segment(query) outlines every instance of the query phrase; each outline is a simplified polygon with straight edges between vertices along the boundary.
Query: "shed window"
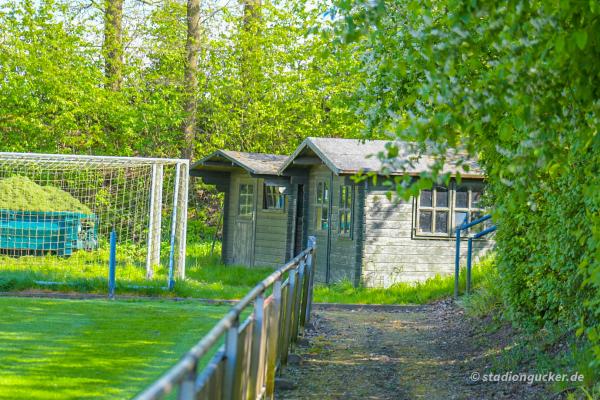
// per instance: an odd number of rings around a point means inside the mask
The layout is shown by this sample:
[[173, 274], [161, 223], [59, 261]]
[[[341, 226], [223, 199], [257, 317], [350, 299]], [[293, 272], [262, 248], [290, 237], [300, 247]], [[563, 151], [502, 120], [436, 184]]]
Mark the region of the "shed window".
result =
[[253, 212], [254, 206], [254, 185], [250, 184], [240, 184], [239, 189], [239, 216], [251, 216]]
[[330, 191], [329, 184], [325, 181], [317, 182], [316, 194], [315, 209], [315, 224], [316, 230], [327, 230], [329, 225], [329, 201]]
[[451, 189], [447, 187], [439, 185], [429, 190], [422, 190], [417, 200], [416, 233], [425, 236], [447, 236], [452, 234], [458, 226], [466, 222], [472, 221], [484, 215], [480, 204], [483, 191], [483, 184], [480, 182], [464, 182], [460, 185], [454, 184]]
[[353, 186], [349, 185], [342, 185], [340, 188], [340, 200], [338, 212], [339, 235], [342, 236], [351, 237], [352, 227], [352, 213], [353, 199], [354, 195]]
[[283, 211], [285, 209], [286, 197], [284, 193], [286, 188], [277, 186], [269, 186], [265, 184], [264, 187], [263, 205], [263, 209], [275, 210], [279, 210]]
[[[456, 188], [456, 195], [454, 209], [454, 218], [453, 231], [462, 224], [476, 220], [484, 215], [483, 210], [481, 207], [481, 201], [483, 190], [483, 186], [480, 184], [467, 184], [458, 185]], [[486, 227], [483, 225], [478, 225], [470, 229], [473, 229], [479, 231]]]

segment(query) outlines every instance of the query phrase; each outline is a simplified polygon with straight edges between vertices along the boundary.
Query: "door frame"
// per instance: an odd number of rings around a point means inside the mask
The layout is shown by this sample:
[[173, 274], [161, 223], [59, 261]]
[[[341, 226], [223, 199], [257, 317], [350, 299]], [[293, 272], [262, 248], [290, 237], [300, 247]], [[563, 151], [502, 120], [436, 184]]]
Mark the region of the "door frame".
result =
[[[250, 222], [250, 230], [251, 236], [248, 244], [249, 258], [248, 266], [253, 267], [255, 263], [256, 228], [257, 208], [259, 193], [258, 179], [249, 177], [240, 177], [235, 184], [237, 185], [236, 192], [237, 196], [234, 220], [234, 226], [237, 230], [238, 219], [243, 218], [247, 218]], [[253, 209], [250, 217], [240, 217], [239, 213], [240, 201], [240, 185], [251, 185], [253, 188]], [[233, 239], [235, 242], [236, 238], [234, 231]]]
[[[298, 183], [296, 186], [296, 201], [294, 213], [293, 226], [292, 258], [298, 255], [304, 249], [304, 240], [307, 221], [306, 208], [306, 191], [304, 183]], [[302, 218], [302, 224], [300, 233], [298, 230], [298, 224], [299, 218]], [[300, 213], [302, 217], [298, 217]]]

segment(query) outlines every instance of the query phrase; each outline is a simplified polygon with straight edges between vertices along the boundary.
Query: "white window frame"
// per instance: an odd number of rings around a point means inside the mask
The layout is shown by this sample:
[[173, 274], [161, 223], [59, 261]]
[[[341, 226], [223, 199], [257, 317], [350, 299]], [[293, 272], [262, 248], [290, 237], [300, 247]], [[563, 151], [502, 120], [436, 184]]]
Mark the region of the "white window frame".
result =
[[[315, 182], [315, 196], [314, 215], [315, 231], [326, 231], [330, 228], [329, 224], [330, 218], [330, 203], [331, 189], [329, 180], [322, 179]], [[321, 183], [323, 186], [323, 193], [322, 198], [320, 203], [319, 201], [319, 186]], [[327, 218], [323, 219], [323, 209], [327, 210]], [[327, 228], [323, 228], [322, 222], [326, 220]], [[318, 212], [319, 208], [321, 211], [320, 215]], [[324, 195], [327, 193], [327, 196]]]
[[[447, 238], [455, 236], [455, 214], [458, 212], [466, 212], [468, 221], [471, 221], [472, 215], [479, 213], [482, 217], [486, 211], [480, 207], [474, 207], [472, 203], [473, 199], [473, 192], [482, 192], [484, 188], [484, 181], [464, 180], [459, 184], [452, 180], [448, 188], [448, 200], [449, 202], [447, 207], [437, 207], [437, 188], [445, 186], [443, 185], [436, 185], [431, 189], [432, 193], [432, 206], [421, 206], [421, 192], [415, 200], [413, 223], [413, 233], [415, 237], [432, 238]], [[448, 212], [447, 232], [435, 232], [436, 228], [436, 212]], [[420, 229], [420, 217], [422, 211], [431, 212], [431, 232], [422, 232]], [[467, 207], [456, 207], [456, 194], [458, 189], [463, 187], [467, 188]], [[481, 189], [479, 191], [473, 190], [477, 188]], [[477, 230], [483, 229], [478, 226]]]
[[[254, 210], [254, 201], [255, 191], [254, 184], [248, 183], [240, 183], [238, 187], [238, 217], [250, 218], [253, 216]], [[250, 191], [243, 193], [241, 188], [245, 186], [251, 189]], [[249, 204], [249, 208], [249, 212], [244, 212]], [[250, 202], [248, 205], [247, 201], [249, 198]], [[243, 203], [242, 200], [244, 197], [245, 201]]]
[[[354, 185], [341, 184], [340, 187], [338, 211], [338, 235], [342, 237], [353, 238], [353, 234], [354, 220], [353, 216], [354, 200], [355, 195], [354, 190]], [[346, 227], [342, 227], [342, 218], [343, 214], [349, 222]], [[346, 199], [343, 198], [344, 192], [344, 187], [346, 191]]]

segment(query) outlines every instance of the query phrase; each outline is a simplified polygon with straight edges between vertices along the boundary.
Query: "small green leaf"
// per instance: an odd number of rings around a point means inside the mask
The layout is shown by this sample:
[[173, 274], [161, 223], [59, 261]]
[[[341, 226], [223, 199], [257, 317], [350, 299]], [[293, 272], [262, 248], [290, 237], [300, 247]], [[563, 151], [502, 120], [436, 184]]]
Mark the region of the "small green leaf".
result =
[[577, 46], [582, 50], [586, 47], [588, 36], [586, 31], [582, 30], [581, 30], [574, 33], [574, 36]]
[[564, 52], [565, 46], [565, 38], [563, 35], [559, 35], [555, 43], [555, 48], [558, 53], [561, 54]]

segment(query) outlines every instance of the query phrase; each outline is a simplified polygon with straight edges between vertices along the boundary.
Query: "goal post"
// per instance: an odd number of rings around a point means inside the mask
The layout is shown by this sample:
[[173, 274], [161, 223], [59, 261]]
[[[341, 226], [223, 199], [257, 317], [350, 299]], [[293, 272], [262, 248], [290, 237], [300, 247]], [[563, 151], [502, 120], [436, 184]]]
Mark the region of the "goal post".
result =
[[99, 278], [108, 268], [108, 259], [110, 235], [114, 230], [117, 240], [117, 284], [143, 285], [148, 282], [158, 282], [171, 288], [175, 279], [185, 279], [187, 212], [189, 180], [189, 161], [184, 159], [69, 155], [24, 153], [0, 153], [0, 270], [19, 271], [30, 273], [41, 281], [54, 282]]

